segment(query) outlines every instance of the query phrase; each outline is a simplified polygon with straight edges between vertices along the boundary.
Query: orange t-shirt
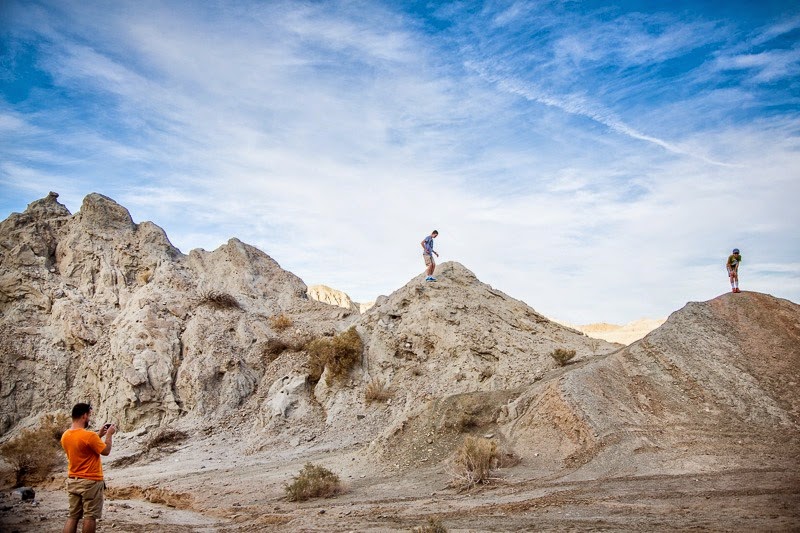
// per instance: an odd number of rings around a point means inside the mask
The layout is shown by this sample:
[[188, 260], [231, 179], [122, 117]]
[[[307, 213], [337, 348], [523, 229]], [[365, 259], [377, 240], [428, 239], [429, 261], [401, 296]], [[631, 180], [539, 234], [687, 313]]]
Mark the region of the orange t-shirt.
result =
[[62, 434], [61, 444], [66, 453], [68, 460], [68, 476], [100, 481], [103, 480], [102, 464], [100, 458], [100, 452], [104, 450], [106, 446], [97, 433], [83, 429], [69, 429]]

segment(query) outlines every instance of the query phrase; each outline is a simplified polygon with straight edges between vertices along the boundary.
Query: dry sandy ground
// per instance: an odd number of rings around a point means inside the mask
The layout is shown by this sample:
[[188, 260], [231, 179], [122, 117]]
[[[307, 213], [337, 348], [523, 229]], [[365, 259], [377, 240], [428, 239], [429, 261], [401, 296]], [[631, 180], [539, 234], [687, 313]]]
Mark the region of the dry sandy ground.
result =
[[[702, 474], [623, 477], [578, 481], [576, 472], [553, 479], [525, 463], [499, 471], [496, 482], [465, 493], [448, 486], [450, 478], [445, 464], [410, 470], [391, 467], [379, 469], [357, 449], [327, 453], [323, 450], [240, 455], [230, 442], [189, 441], [174, 453], [145, 465], [122, 468], [107, 467], [108, 489], [106, 513], [99, 530], [127, 532], [386, 531], [407, 531], [426, 524], [431, 517], [437, 518], [450, 532], [461, 531], [800, 531], [800, 469], [794, 459], [782, 459], [777, 455], [763, 458], [763, 464], [754, 468], [735, 468]], [[55, 481], [49, 488], [38, 488], [35, 503], [14, 501], [7, 488], [0, 503], [3, 532], [60, 532], [66, 508], [66, 497]], [[333, 498], [297, 503], [286, 501], [282, 486], [308, 461], [323, 465], [340, 474], [346, 485], [345, 492]]]

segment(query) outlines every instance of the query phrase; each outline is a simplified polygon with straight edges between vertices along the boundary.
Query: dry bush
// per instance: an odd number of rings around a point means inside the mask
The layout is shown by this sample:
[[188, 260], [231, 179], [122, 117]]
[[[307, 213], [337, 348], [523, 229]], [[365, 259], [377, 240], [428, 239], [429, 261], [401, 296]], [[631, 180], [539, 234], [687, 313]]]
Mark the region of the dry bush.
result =
[[413, 528], [411, 533], [447, 533], [447, 529], [442, 523], [441, 519], [433, 517], [429, 517], [426, 525]]
[[496, 442], [485, 438], [466, 436], [463, 445], [457, 450], [453, 465], [453, 483], [462, 488], [468, 488], [480, 483], [486, 484], [491, 480], [491, 472], [499, 467], [500, 458]]
[[365, 399], [368, 404], [373, 401], [384, 402], [391, 398], [393, 394], [391, 390], [383, 381], [376, 378], [371, 381], [365, 388]]
[[148, 268], [140, 271], [136, 274], [136, 280], [139, 285], [146, 285], [151, 280], [153, 275], [153, 271]]
[[291, 347], [286, 341], [278, 338], [269, 338], [264, 345], [263, 352], [264, 358], [271, 362]]
[[52, 437], [58, 450], [61, 450], [60, 440], [64, 432], [71, 427], [71, 418], [67, 413], [61, 412], [44, 414], [40, 420], [39, 427], [41, 432]]
[[328, 369], [327, 384], [331, 385], [334, 379], [344, 380], [352, 369], [360, 360], [363, 349], [363, 344], [354, 326], [332, 338], [321, 338], [311, 341], [306, 347], [309, 353], [310, 375], [311, 382], [317, 382], [326, 368]]
[[565, 366], [576, 354], [576, 350], [569, 350], [562, 348], [557, 348], [549, 355], [561, 366]]
[[239, 302], [230, 294], [212, 290], [208, 290], [203, 292], [199, 295], [198, 302], [199, 305], [205, 305], [217, 309], [241, 309]]
[[188, 438], [188, 434], [182, 431], [167, 427], [163, 427], [158, 429], [149, 436], [145, 443], [145, 449], [162, 448], [166, 446], [179, 443]]
[[473, 415], [469, 413], [462, 413], [455, 422], [453, 426], [458, 432], [462, 433], [467, 432], [479, 426], [480, 424], [478, 419]]
[[293, 481], [284, 487], [290, 501], [304, 501], [313, 498], [325, 498], [333, 496], [337, 494], [341, 491], [341, 484], [338, 476], [326, 468], [311, 463], [307, 463], [297, 476], [293, 477]]
[[[0, 454], [11, 466], [15, 475], [15, 487], [43, 481], [53, 470], [64, 462], [64, 457], [60, 442], [60, 434], [56, 437], [57, 430], [55, 426], [50, 424], [57, 419], [53, 418], [48, 424], [48, 428], [41, 428], [37, 430], [27, 429], [22, 430], [17, 436], [4, 443], [0, 448]], [[62, 434], [68, 427], [61, 428]]]
[[275, 331], [283, 331], [292, 326], [293, 322], [292, 319], [283, 313], [272, 316], [268, 318], [270, 325]]

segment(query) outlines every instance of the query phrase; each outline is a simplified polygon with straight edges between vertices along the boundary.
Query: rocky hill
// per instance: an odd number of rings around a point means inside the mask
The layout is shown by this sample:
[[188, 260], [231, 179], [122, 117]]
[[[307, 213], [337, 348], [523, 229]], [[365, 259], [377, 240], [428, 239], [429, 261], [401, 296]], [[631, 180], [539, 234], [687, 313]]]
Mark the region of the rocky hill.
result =
[[[548, 320], [525, 304], [481, 282], [465, 266], [451, 261], [438, 266], [436, 284], [419, 275], [360, 315], [353, 306], [337, 307], [308, 298], [308, 287], [264, 253], [233, 238], [215, 251], [194, 250], [184, 256], [153, 223], [134, 223], [126, 209], [100, 194], [88, 195], [74, 216], [52, 194], [0, 224], [0, 432], [7, 438], [45, 413], [66, 409], [77, 401], [91, 400], [98, 418], [118, 421], [121, 431], [108, 481], [125, 493], [144, 496], [157, 486], [160, 499], [199, 513], [218, 530], [405, 530], [437, 512], [457, 528], [510, 531], [530, 528], [530, 509], [585, 510], [571, 518], [553, 515], [538, 525], [557, 530], [591, 527], [642, 530], [712, 528], [789, 529], [800, 520], [796, 506], [800, 450], [800, 305], [759, 293], [726, 294], [708, 302], [691, 302], [642, 339], [623, 348]], [[466, 435], [489, 437], [520, 463], [504, 472], [506, 483], [466, 498], [448, 484], [448, 463]], [[302, 463], [319, 460], [352, 480], [338, 511], [326, 513], [314, 505], [283, 510], [283, 485]], [[314, 345], [353, 327], [364, 347], [353, 369], [333, 380], [333, 367], [315, 365]], [[181, 429], [189, 440], [168, 453], [142, 455], [142, 447], [159, 427]], [[677, 493], [699, 518], [659, 514], [673, 505]], [[563, 367], [550, 354], [559, 349], [576, 353]], [[635, 511], [629, 502], [631, 492], [648, 495]], [[131, 532], [142, 527], [140, 516], [131, 518]], [[370, 398], [369, 389], [382, 391], [381, 399]], [[659, 492], [667, 483], [676, 488], [668, 494]]]
[[172, 246], [161, 228], [148, 222], [135, 225], [126, 209], [98, 193], [87, 196], [79, 212], [72, 216], [53, 193], [31, 204], [23, 214], [13, 214], [0, 225], [0, 378], [2, 382], [0, 434], [27, 417], [63, 408], [77, 401], [91, 400], [99, 417], [117, 421], [126, 428], [167, 424], [187, 415], [226, 417], [270, 377], [271, 345], [280, 334], [269, 319], [284, 314], [293, 329], [310, 336], [334, 333], [336, 325], [348, 312], [307, 299], [305, 283], [260, 251], [235, 239], [214, 251], [194, 250], [186, 256]]

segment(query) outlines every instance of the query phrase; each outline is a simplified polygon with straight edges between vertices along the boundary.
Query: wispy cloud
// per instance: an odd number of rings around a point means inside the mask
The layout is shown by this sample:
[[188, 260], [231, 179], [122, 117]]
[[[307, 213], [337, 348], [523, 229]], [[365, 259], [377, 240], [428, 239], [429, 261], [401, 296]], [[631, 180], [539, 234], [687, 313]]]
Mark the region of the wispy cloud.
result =
[[363, 301], [395, 289], [422, 270], [418, 242], [435, 226], [442, 258], [460, 261], [490, 283], [546, 313], [575, 323], [605, 320], [624, 322], [643, 316], [663, 316], [690, 299], [704, 299], [726, 288], [717, 263], [736, 244], [760, 264], [761, 287], [797, 299], [800, 292], [781, 293], [781, 281], [795, 268], [800, 250], [791, 237], [797, 224], [798, 158], [797, 105], [787, 84], [796, 65], [795, 49], [783, 42], [796, 25], [789, 20], [733, 20], [700, 10], [637, 12], [582, 3], [516, 2], [505, 6], [451, 3], [413, 9], [389, 2], [313, 3], [244, 1], [235, 3], [142, 2], [99, 5], [92, 2], [13, 3], [11, 28], [0, 39], [33, 47], [30, 69], [38, 73], [24, 102], [0, 101], [0, 131], [9, 140], [1, 146], [0, 208], [10, 212], [54, 189], [74, 212], [85, 194], [96, 190], [121, 202], [137, 220], [155, 220], [180, 249], [213, 248], [234, 236], [258, 246], [309, 283], [327, 283]]

